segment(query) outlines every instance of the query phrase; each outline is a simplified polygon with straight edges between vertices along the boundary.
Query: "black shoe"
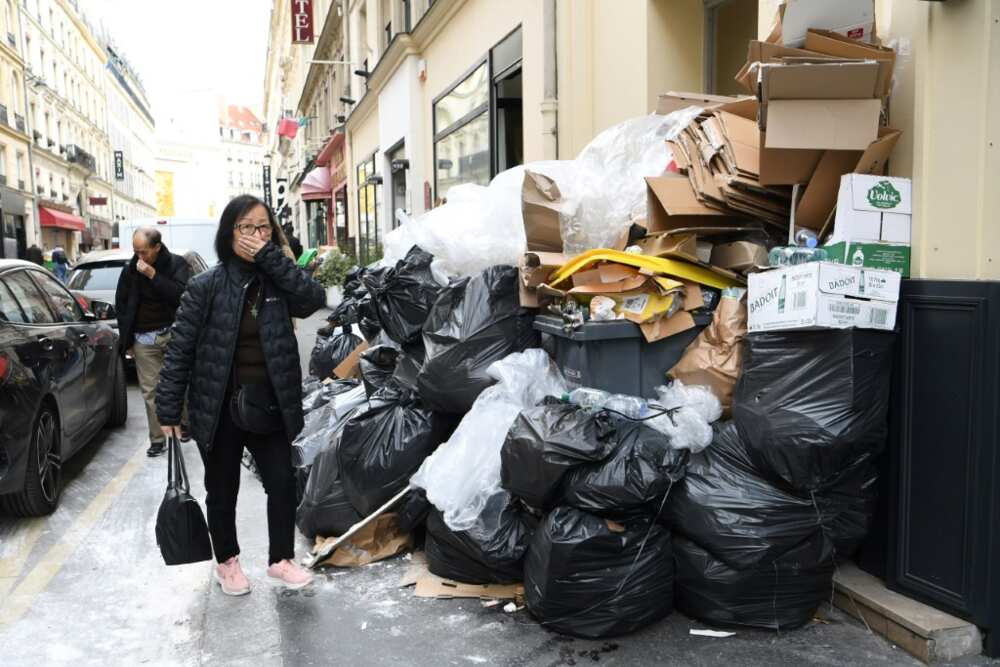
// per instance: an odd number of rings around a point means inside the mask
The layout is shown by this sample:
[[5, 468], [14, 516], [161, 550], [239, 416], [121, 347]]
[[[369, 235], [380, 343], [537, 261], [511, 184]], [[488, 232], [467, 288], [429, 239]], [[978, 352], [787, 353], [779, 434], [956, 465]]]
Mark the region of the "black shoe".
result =
[[157, 457], [165, 453], [165, 442], [152, 442], [146, 452], [148, 457]]

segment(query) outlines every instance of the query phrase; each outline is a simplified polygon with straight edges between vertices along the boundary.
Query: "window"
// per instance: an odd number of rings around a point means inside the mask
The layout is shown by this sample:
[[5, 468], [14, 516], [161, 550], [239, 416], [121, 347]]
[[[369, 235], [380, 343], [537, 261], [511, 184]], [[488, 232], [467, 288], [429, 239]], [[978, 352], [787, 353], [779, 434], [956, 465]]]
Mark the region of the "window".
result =
[[26, 323], [27, 319], [17, 302], [9, 287], [2, 281], [0, 281], [0, 318], [9, 322], [22, 323]]
[[11, 107], [11, 113], [17, 114], [20, 108], [19, 101], [19, 82], [18, 75], [14, 71], [11, 78], [11, 95], [10, 99]]
[[56, 314], [60, 322], [77, 322], [82, 320], [83, 314], [81, 307], [65, 288], [57, 282], [55, 278], [46, 273], [38, 271], [33, 271], [33, 276], [40, 286], [43, 292], [47, 294], [55, 309]]
[[19, 151], [16, 154], [16, 177], [18, 181], [18, 187], [23, 190], [24, 174], [24, 153]]
[[380, 202], [381, 179], [377, 174], [375, 170], [377, 152], [360, 164], [357, 169], [359, 240], [359, 254], [363, 266], [381, 256], [381, 249], [378, 225], [378, 209]]
[[462, 183], [476, 183], [487, 186], [490, 180], [489, 141], [489, 90], [487, 62], [483, 62], [442, 97], [435, 101], [433, 108], [434, 127], [435, 185], [439, 197], [447, 192], [450, 187]]
[[407, 185], [406, 174], [408, 165], [406, 161], [405, 144], [401, 144], [389, 152], [392, 195], [392, 208], [390, 212], [391, 228], [396, 228], [399, 224], [395, 213], [401, 209], [409, 213], [406, 195]]
[[50, 324], [56, 321], [44, 297], [37, 287], [31, 280], [26, 271], [20, 271], [5, 277], [5, 282], [19, 304], [28, 323], [37, 324]]
[[0, 145], [0, 174], [5, 180], [7, 171], [6, 165], [7, 157], [6, 146]]

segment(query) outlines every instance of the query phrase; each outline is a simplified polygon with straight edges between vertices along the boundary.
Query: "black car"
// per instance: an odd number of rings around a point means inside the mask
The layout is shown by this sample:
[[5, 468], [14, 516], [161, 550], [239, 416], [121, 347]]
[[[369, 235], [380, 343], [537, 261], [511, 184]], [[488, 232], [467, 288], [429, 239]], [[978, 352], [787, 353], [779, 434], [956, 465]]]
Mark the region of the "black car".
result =
[[34, 264], [18, 260], [0, 260], [0, 510], [20, 516], [36, 516], [50, 513], [56, 508], [60, 493], [62, 465], [104, 427], [124, 425], [127, 411], [126, 380], [115, 331], [82, 306], [50, 272]]

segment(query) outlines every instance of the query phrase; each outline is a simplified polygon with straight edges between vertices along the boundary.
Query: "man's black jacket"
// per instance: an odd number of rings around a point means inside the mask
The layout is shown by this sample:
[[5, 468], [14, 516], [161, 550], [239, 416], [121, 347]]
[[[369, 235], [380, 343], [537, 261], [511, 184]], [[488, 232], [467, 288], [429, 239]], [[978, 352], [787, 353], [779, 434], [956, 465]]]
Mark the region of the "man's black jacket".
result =
[[[163, 300], [175, 314], [188, 282], [192, 276], [192, 268], [182, 256], [171, 254], [165, 245], [161, 245], [161, 249], [154, 263], [155, 275], [151, 282], [153, 289]], [[117, 285], [115, 302], [120, 338], [120, 348], [123, 352], [133, 345], [135, 320], [138, 312], [140, 291], [139, 280], [146, 278], [137, 271], [137, 257], [133, 257], [121, 274]]]

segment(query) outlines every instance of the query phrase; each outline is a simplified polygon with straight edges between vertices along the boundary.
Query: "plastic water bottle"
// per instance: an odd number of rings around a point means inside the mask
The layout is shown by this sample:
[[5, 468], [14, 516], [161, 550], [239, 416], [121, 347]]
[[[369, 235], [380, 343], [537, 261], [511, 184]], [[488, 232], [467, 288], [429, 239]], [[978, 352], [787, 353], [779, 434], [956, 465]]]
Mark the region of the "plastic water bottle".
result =
[[797, 227], [794, 237], [795, 245], [801, 247], [816, 247], [818, 244], [818, 238], [815, 232], [807, 228]]
[[[828, 257], [827, 251], [823, 248], [817, 247], [817, 240], [814, 234], [810, 232], [811, 236], [804, 237], [806, 242], [804, 246], [799, 246], [794, 250], [791, 263], [797, 265], [817, 261], [825, 261]], [[804, 232], [809, 230], [800, 230]]]
[[768, 262], [771, 267], [782, 267], [792, 264], [792, 257], [796, 248], [793, 246], [785, 247], [781, 246], [777, 246], [770, 251], [768, 257]]
[[568, 401], [587, 409], [595, 411], [605, 409], [611, 410], [624, 414], [633, 419], [641, 418], [649, 414], [648, 404], [643, 398], [619, 394], [613, 394], [594, 388], [582, 387], [573, 390], [565, 397]]

